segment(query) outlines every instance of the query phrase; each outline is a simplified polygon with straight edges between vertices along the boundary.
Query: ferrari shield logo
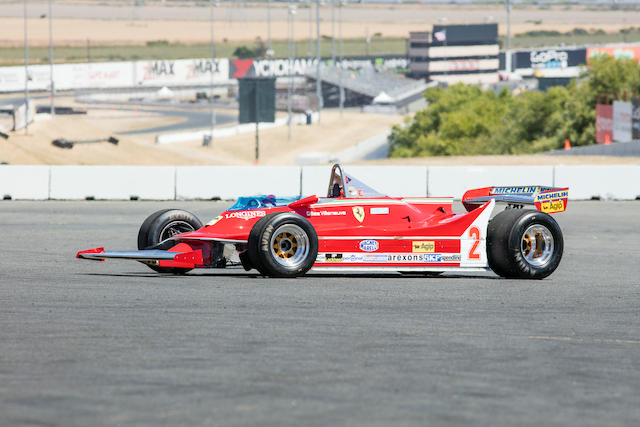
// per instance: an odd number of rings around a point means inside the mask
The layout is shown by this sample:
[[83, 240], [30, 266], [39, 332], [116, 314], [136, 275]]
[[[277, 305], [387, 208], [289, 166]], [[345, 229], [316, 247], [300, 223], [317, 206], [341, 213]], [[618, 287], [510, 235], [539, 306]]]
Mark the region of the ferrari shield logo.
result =
[[362, 223], [365, 217], [365, 211], [363, 207], [357, 206], [352, 208], [353, 210], [354, 217], [361, 223]]

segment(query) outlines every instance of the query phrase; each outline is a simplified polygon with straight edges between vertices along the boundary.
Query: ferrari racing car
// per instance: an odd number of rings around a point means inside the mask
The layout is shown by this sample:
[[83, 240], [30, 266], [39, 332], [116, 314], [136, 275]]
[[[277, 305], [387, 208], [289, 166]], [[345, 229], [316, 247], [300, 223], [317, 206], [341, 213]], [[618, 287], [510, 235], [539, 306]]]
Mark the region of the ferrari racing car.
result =
[[[452, 209], [453, 198], [432, 197], [412, 198], [390, 197], [379, 193], [346, 172], [337, 164], [332, 167], [326, 198], [317, 196], [282, 198], [271, 195], [239, 198], [233, 206], [204, 225], [190, 212], [174, 209], [161, 210], [150, 215], [141, 225], [138, 236], [138, 251], [106, 251], [101, 247], [78, 252], [77, 258], [103, 260], [108, 258], [136, 260], [161, 273], [181, 274], [195, 268], [221, 268], [241, 265], [247, 271], [254, 269], [264, 276], [291, 277], [303, 275], [308, 271], [357, 272], [420, 272], [429, 275], [451, 272], [493, 271], [500, 276], [510, 278], [541, 279], [551, 274], [559, 265], [563, 252], [563, 237], [559, 224], [548, 214], [565, 211], [569, 189], [535, 186], [488, 187], [467, 191], [461, 199], [467, 213], [455, 213]], [[497, 202], [506, 204], [506, 209], [490, 217]], [[532, 205], [536, 209], [524, 209], [524, 205]]]

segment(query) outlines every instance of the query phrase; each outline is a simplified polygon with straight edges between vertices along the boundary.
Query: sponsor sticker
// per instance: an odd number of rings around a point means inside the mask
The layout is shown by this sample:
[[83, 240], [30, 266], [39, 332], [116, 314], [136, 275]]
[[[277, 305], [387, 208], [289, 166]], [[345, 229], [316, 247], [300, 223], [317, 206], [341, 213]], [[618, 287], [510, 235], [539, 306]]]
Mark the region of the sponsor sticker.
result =
[[563, 199], [568, 197], [568, 190], [564, 190], [560, 191], [544, 192], [538, 195], [535, 200], [536, 202], [540, 202], [557, 199]]
[[412, 263], [419, 262], [423, 262], [424, 256], [423, 254], [387, 254], [387, 262], [408, 262]]
[[364, 255], [362, 254], [355, 254], [351, 253], [353, 254], [345, 254], [344, 258], [344, 262], [353, 263], [363, 262], [364, 260]]
[[545, 213], [552, 213], [561, 212], [565, 210], [565, 208], [563, 200], [554, 200], [550, 201], [543, 201], [541, 204], [541, 211]]
[[211, 226], [215, 224], [223, 218], [223, 216], [221, 215], [219, 215], [207, 223], [206, 226]]
[[362, 223], [365, 217], [365, 211], [363, 207], [357, 206], [352, 208], [354, 216], [360, 223]]
[[341, 254], [325, 254], [325, 257], [324, 262], [342, 262], [343, 260], [343, 255]]
[[433, 253], [435, 250], [435, 242], [433, 241], [413, 241], [412, 244], [412, 252], [417, 253]]
[[441, 260], [444, 262], [460, 262], [461, 260], [461, 255], [459, 254], [442, 254], [441, 256]]
[[538, 191], [543, 191], [548, 188], [543, 187], [533, 186], [510, 186], [506, 187], [493, 187], [490, 192], [490, 193], [495, 195], [500, 194], [532, 194]]
[[263, 217], [266, 215], [266, 211], [259, 211], [249, 210], [247, 211], [239, 211], [226, 213], [224, 217], [227, 219], [236, 218], [246, 220], [248, 220], [259, 217]]
[[396, 263], [435, 263], [460, 262], [461, 258], [460, 254], [422, 253], [413, 254], [411, 253], [339, 253], [335, 254], [329, 253], [318, 254], [317, 262], [324, 263], [360, 263], [364, 264], [369, 263], [381, 264]]
[[324, 210], [322, 211], [308, 211], [307, 210], [306, 215], [310, 217], [323, 216], [344, 216], [346, 215], [346, 211], [332, 211]]
[[360, 242], [359, 246], [362, 251], [369, 252], [373, 252], [379, 249], [379, 244], [377, 241], [373, 240], [365, 240]]
[[442, 258], [441, 254], [422, 254], [424, 262], [429, 263], [438, 263], [442, 262]]
[[373, 215], [384, 215], [389, 214], [389, 208], [387, 207], [374, 207], [370, 208], [370, 213]]
[[382, 263], [386, 262], [387, 256], [384, 254], [363, 254], [363, 262], [374, 263]]

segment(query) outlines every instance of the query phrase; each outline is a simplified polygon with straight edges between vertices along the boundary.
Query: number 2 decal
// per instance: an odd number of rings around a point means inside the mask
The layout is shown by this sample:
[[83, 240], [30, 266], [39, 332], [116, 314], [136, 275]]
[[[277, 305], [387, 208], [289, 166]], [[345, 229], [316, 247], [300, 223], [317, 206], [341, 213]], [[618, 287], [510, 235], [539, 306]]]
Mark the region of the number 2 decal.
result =
[[469, 259], [480, 259], [480, 254], [476, 252], [480, 242], [480, 231], [478, 227], [474, 226], [469, 229], [469, 237], [475, 240], [470, 250], [468, 255]]

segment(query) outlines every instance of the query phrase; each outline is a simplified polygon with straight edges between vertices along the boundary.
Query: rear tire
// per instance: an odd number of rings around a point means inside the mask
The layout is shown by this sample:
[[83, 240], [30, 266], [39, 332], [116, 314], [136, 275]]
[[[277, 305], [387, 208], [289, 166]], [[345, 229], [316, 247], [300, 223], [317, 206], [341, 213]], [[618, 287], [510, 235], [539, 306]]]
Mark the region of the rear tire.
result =
[[[138, 249], [143, 250], [152, 247], [165, 240], [175, 235], [196, 230], [202, 227], [201, 221], [193, 214], [187, 211], [175, 209], [165, 209], [156, 212], [149, 216], [143, 223], [140, 228], [138, 236]], [[191, 270], [190, 268], [166, 267], [161, 267], [156, 265], [146, 264], [149, 268], [161, 273], [183, 274]]]
[[550, 215], [532, 210], [509, 209], [499, 213], [489, 222], [487, 241], [487, 255], [490, 268], [498, 275], [508, 278], [531, 279], [541, 279], [547, 277], [555, 271], [561, 260], [563, 252], [563, 236], [558, 224]]
[[314, 265], [318, 252], [318, 239], [315, 230], [309, 221], [298, 214], [287, 212], [281, 212], [268, 215], [258, 221], [251, 230], [248, 242], [248, 254], [253, 265], [261, 274], [276, 277], [296, 277], [304, 274]]

